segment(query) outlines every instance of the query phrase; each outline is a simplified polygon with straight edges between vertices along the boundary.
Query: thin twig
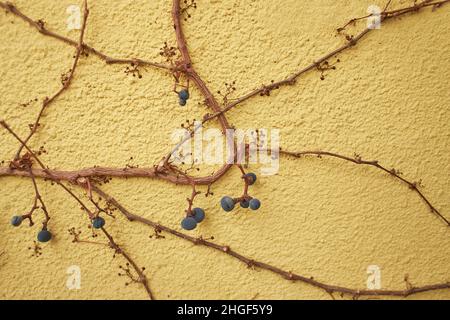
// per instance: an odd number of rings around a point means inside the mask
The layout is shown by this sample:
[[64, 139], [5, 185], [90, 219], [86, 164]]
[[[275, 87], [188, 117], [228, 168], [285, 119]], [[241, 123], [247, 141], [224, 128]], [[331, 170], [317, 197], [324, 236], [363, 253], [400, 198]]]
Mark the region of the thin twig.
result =
[[149, 296], [150, 300], [155, 300], [155, 298], [152, 292], [148, 283], [148, 280], [144, 273], [143, 274], [142, 268], [139, 268], [132, 258], [117, 244], [113, 238], [107, 231], [104, 227], [101, 229], [109, 241], [110, 247], [115, 250], [115, 252], [122, 255], [130, 264], [138, 275], [139, 277], [137, 281], [137, 282], [141, 283], [144, 287]]
[[[122, 254], [125, 258], [131, 264], [135, 270], [139, 275], [139, 282], [141, 282], [144, 287], [149, 295], [150, 299], [154, 299], [153, 295], [149, 287], [147, 279], [141, 270], [126, 252], [123, 251], [103, 227], [102, 230], [109, 240], [111, 247], [117, 251], [115, 252]], [[41, 167], [49, 173], [48, 169], [35, 154], [25, 143], [9, 126], [5, 121], [1, 120], [0, 124], [15, 137], [38, 163]], [[49, 178], [60, 186], [74, 198], [84, 209], [88, 214], [89, 218], [92, 218], [94, 215], [80, 199], [69, 189], [63, 184], [55, 177], [50, 174]], [[37, 193], [37, 197], [40, 201], [46, 214], [46, 220], [44, 223], [44, 228], [46, 228], [47, 223], [50, 218], [48, 214], [44, 204], [37, 190], [33, 173], [31, 171], [31, 177]]]
[[130, 221], [137, 221], [151, 227], [171, 234], [177, 237], [198, 245], [202, 245], [226, 254], [241, 261], [248, 266], [255, 267], [266, 270], [279, 275], [288, 280], [293, 281], [299, 281], [321, 289], [329, 293], [338, 292], [336, 293], [348, 294], [352, 296], [397, 296], [406, 297], [417, 293], [436, 290], [446, 289], [450, 289], [450, 282], [445, 282], [436, 284], [414, 287], [403, 290], [374, 290], [354, 289], [340, 286], [332, 285], [317, 280], [313, 277], [305, 276], [281, 269], [275, 266], [249, 258], [233, 250], [228, 245], [220, 245], [204, 239], [203, 237], [197, 238], [193, 237], [168, 227], [152, 221], [148, 219], [130, 212], [115, 199], [109, 195], [97, 186], [92, 186], [92, 190], [118, 208], [121, 213]]
[[431, 202], [423, 193], [419, 188], [420, 183], [408, 180], [400, 175], [399, 171], [394, 168], [390, 169], [380, 164], [378, 160], [367, 161], [369, 160], [364, 160], [359, 156], [355, 156], [354, 158], [331, 152], [325, 151], [308, 151], [294, 152], [282, 150], [279, 150], [279, 153], [297, 158], [300, 158], [304, 156], [313, 155], [321, 157], [324, 156], [333, 157], [360, 165], [364, 165], [373, 167], [385, 172], [394, 177], [400, 181], [405, 184], [421, 198], [435, 215], [437, 216], [447, 224], [447, 226], [450, 226], [450, 221], [441, 214]]
[[[82, 207], [88, 214], [91, 219], [94, 215], [81, 200], [67, 187], [55, 176], [51, 172], [43, 163], [39, 158], [28, 146], [10, 127], [4, 120], [0, 120], [0, 125], [2, 126], [20, 143], [37, 162], [42, 169], [48, 176], [48, 178], [55, 182], [74, 198]], [[30, 172], [24, 171], [28, 174]], [[36, 176], [32, 174], [33, 177]]]
[[[36, 132], [40, 125], [40, 121], [45, 110], [51, 103], [65, 91], [67, 90], [72, 82], [79, 59], [81, 54], [83, 50], [83, 40], [85, 32], [89, 11], [87, 5], [87, 0], [84, 0], [84, 9], [83, 20], [80, 34], [75, 56], [72, 66], [66, 79], [63, 81], [62, 86], [54, 95], [50, 97], [46, 97], [42, 103], [42, 106], [28, 136], [24, 140], [25, 145], [29, 141]], [[20, 154], [23, 149], [23, 145], [20, 145], [15, 157], [17, 160], [20, 156]], [[10, 9], [11, 12], [17, 12], [19, 15], [19, 12], [14, 10], [15, 7], [10, 4], [5, 6]], [[44, 25], [39, 23], [33, 22], [34, 25], [38, 25], [41, 29], [45, 30]], [[2, 5], [0, 2], [0, 6]]]
[[[309, 71], [315, 69], [322, 70], [322, 63], [345, 50], [354, 46], [372, 30], [368, 28], [354, 37], [350, 37], [345, 45], [333, 51], [284, 80], [266, 85], [236, 100], [222, 109], [204, 81], [193, 68], [182, 27], [180, 16], [181, 16], [180, 0], [173, 0], [172, 15], [178, 48], [182, 56], [181, 60], [170, 66], [162, 65], [139, 59], [116, 59], [109, 57], [84, 43], [83, 38], [88, 13], [86, 1], [83, 23], [79, 41], [77, 42], [48, 30], [42, 21], [35, 21], [24, 14], [9, 2], [0, 2], [0, 6], [28, 23], [44, 35], [54, 38], [77, 48], [77, 52], [73, 66], [68, 77], [63, 83], [63, 88], [50, 98], [45, 99], [41, 110], [28, 138], [22, 140], [4, 121], [0, 121], [1, 125], [6, 129], [22, 144], [15, 160], [19, 159], [21, 150], [25, 148], [42, 169], [34, 169], [30, 166], [27, 171], [16, 167], [0, 168], [0, 175], [28, 176], [32, 179], [36, 194], [35, 207], [38, 200], [38, 193], [35, 177], [41, 177], [50, 179], [62, 187], [81, 204], [91, 219], [94, 215], [73, 192], [60, 181], [66, 180], [88, 190], [88, 194], [93, 190], [119, 209], [130, 221], [136, 220], [150, 226], [156, 230], [165, 231], [196, 244], [201, 244], [228, 254], [252, 267], [258, 267], [278, 274], [289, 280], [300, 281], [324, 290], [332, 296], [333, 291], [358, 297], [362, 295], [377, 295], [406, 296], [420, 292], [450, 288], [450, 283], [444, 283], [419, 287], [410, 286], [405, 290], [358, 290], [326, 284], [309, 277], [298, 275], [261, 262], [256, 261], [240, 254], [226, 246], [219, 245], [201, 238], [195, 238], [131, 213], [122, 206], [115, 200], [84, 178], [103, 176], [142, 176], [161, 179], [178, 184], [188, 184], [193, 186], [193, 194], [189, 203], [189, 211], [196, 193], [195, 186], [203, 184], [209, 187], [229, 170], [232, 165], [227, 164], [210, 176], [202, 177], [191, 177], [186, 174], [180, 174], [180, 170], [173, 166], [168, 165], [171, 154], [165, 157], [162, 165], [150, 169], [128, 168], [124, 169], [104, 168], [93, 168], [69, 172], [49, 170], [26, 144], [37, 129], [43, 112], [47, 105], [57, 98], [69, 85], [73, 76], [80, 55], [83, 51], [92, 53], [99, 57], [107, 63], [132, 63], [138, 65], [148, 65], [167, 70], [172, 74], [176, 71], [195, 84], [205, 99], [205, 103], [215, 113], [205, 116], [202, 123], [217, 118], [225, 135], [226, 130], [232, 128], [225, 117], [225, 112], [246, 100], [258, 94], [269, 95], [271, 91], [285, 85], [293, 85], [300, 76]], [[405, 183], [419, 195], [427, 204], [433, 212], [450, 225], [448, 220], [436, 209], [418, 188], [418, 184], [402, 178], [397, 171], [388, 169], [380, 165], [375, 161], [366, 161], [359, 158], [352, 158], [324, 151], [312, 151], [300, 153], [291, 153], [284, 151], [279, 152], [283, 154], [299, 157], [306, 155], [327, 155], [360, 164], [370, 165], [388, 173]], [[426, 0], [409, 7], [388, 11], [391, 0], [387, 3], [380, 17], [383, 21], [409, 13], [416, 12], [425, 7], [442, 5], [450, 0], [433, 2]], [[107, 231], [102, 229], [109, 240], [111, 248], [122, 254], [133, 267], [139, 276], [138, 281], [142, 283], [152, 299], [147, 279], [143, 273], [128, 255], [124, 253]], [[350, 21], [362, 20], [364, 16]], [[248, 185], [246, 181], [244, 195]]]
[[[357, 35], [351, 38], [347, 43], [316, 60], [311, 64], [283, 80], [275, 82], [265, 85], [246, 94], [224, 107], [221, 111], [208, 115], [204, 118], [204, 122], [208, 121], [222, 115], [250, 98], [260, 95], [266, 95], [273, 90], [278, 89], [283, 86], [289, 86], [294, 85], [299, 77], [317, 68], [317, 66], [344, 51], [353, 47], [364, 37], [373, 30], [370, 28], [366, 28]], [[450, 2], [450, 0], [444, 0], [433, 2], [427, 1], [404, 8], [382, 13], [380, 18], [381, 22], [412, 12], [416, 12], [422, 8], [430, 6], [439, 6]], [[350, 20], [352, 21], [366, 18], [372, 15], [368, 15], [366, 16]]]
[[[45, 217], [45, 219], [43, 222], [43, 230], [47, 230], [48, 223], [50, 219], [50, 215], [49, 214], [46, 206], [39, 192], [35, 177], [34, 176], [32, 173], [31, 168], [29, 168], [29, 170], [34, 189], [35, 193], [35, 203], [34, 207], [36, 207], [36, 202], [39, 201], [41, 205], [41, 209], [44, 213]], [[31, 222], [31, 214], [29, 218]]]
[[[22, 12], [13, 4], [9, 2], [0, 2], [0, 7], [15, 15], [20, 18], [24, 21], [27, 22], [33, 27], [40, 33], [44, 35], [58, 40], [74, 47], [78, 47], [78, 42], [54, 32], [47, 29], [44, 25], [37, 22]], [[137, 63], [143, 66], [148, 66], [170, 71], [174, 70], [172, 66], [162, 64], [149, 61], [143, 59], [133, 58], [129, 59], [121, 58], [114, 58], [107, 55], [92, 47], [85, 43], [84, 42], [83, 47], [84, 51], [95, 55], [108, 64], [126, 64]]]
[[[291, 86], [295, 84], [298, 78], [310, 71], [318, 69], [318, 67], [329, 59], [353, 47], [373, 29], [370, 28], [366, 28], [356, 36], [352, 37], [347, 43], [316, 60], [311, 64], [283, 80], [275, 82], [274, 81], [270, 84], [261, 86], [260, 88], [256, 89], [251, 92], [233, 100], [233, 102], [227, 105], [222, 110], [219, 106], [219, 110], [211, 114], [206, 114], [199, 125], [193, 129], [193, 133], [202, 127], [205, 123], [218, 117], [222, 117], [224, 114], [245, 101], [253, 97], [260, 95], [269, 95], [272, 90], [278, 89], [283, 86]], [[430, 2], [429, 0], [426, 0], [418, 4], [408, 7], [391, 11], [387, 11], [390, 4], [390, 1], [386, 4], [385, 9], [379, 19], [383, 21], [412, 12], [416, 12], [424, 7], [433, 6], [440, 6], [446, 3], [450, 2], [450, 0], [446, 0], [434, 2]], [[164, 160], [167, 162], [171, 155], [175, 153], [182, 145], [192, 138], [193, 134], [191, 135], [186, 137], [179, 143], [175, 147]], [[181, 43], [180, 50], [186, 48], [187, 50], [182, 32], [179, 41]], [[349, 21], [344, 27], [357, 20], [361, 20], [370, 17], [371, 15], [356, 18]], [[231, 166], [225, 164], [220, 170], [229, 170]], [[190, 65], [190, 57], [187, 55], [188, 60]], [[181, 28], [176, 25], [175, 28]]]
[[[42, 178], [64, 180], [77, 184], [77, 179], [92, 177], [118, 177], [122, 178], [131, 177], [144, 177], [164, 180], [175, 184], [186, 185], [210, 185], [222, 177], [227, 172], [220, 170], [209, 176], [201, 177], [192, 177], [185, 174], [169, 175], [165, 175], [159, 174], [157, 169], [153, 168], [137, 168], [121, 169], [98, 167], [72, 171], [64, 171], [33, 169], [32, 171], [34, 176]], [[419, 189], [420, 184], [409, 180], [401, 176], [398, 170], [388, 168], [379, 164], [376, 160], [369, 161], [356, 157], [350, 157], [336, 153], [325, 151], [306, 151], [296, 152], [279, 149], [280, 154], [297, 158], [308, 155], [327, 156], [342, 159], [356, 164], [367, 165], [371, 166], [387, 173], [405, 184], [422, 199], [434, 214], [444, 221], [447, 226], [450, 226], [450, 222], [432, 203], [430, 199]], [[30, 173], [26, 171], [16, 170], [9, 168], [0, 168], [0, 176], [19, 176], [30, 177]], [[264, 148], [259, 150], [265, 151]]]

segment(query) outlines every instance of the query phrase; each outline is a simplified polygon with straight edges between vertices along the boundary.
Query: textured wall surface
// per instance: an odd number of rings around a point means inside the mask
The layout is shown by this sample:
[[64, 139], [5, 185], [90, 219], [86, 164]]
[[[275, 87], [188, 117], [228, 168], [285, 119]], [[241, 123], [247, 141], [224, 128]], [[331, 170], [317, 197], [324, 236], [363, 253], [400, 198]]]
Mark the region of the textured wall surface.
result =
[[[227, 214], [217, 205], [222, 195], [238, 196], [242, 189], [238, 169], [233, 169], [213, 187], [214, 197], [199, 196], [196, 204], [205, 208], [208, 219], [190, 234], [208, 236], [253, 258], [333, 284], [365, 289], [369, 264], [381, 267], [382, 289], [405, 289], [405, 273], [415, 286], [450, 280], [450, 231], [411, 190], [382, 172], [333, 159], [306, 158], [299, 160], [281, 158], [279, 174], [259, 178], [251, 192], [264, 203], [258, 213], [239, 209]], [[322, 149], [349, 155], [359, 153], [366, 159], [376, 159], [387, 166], [398, 168], [411, 180], [423, 180], [425, 194], [450, 219], [450, 18], [450, 5], [431, 13], [430, 9], [386, 23], [340, 57], [341, 62], [322, 82], [317, 71], [302, 77], [295, 86], [273, 92], [271, 97], [255, 97], [228, 113], [230, 122], [238, 128], [280, 128], [282, 148], [292, 150]], [[74, 169], [98, 165], [120, 167], [127, 165], [151, 166], [170, 150], [171, 132], [187, 119], [201, 118], [205, 111], [199, 91], [191, 89], [192, 98], [186, 107], [179, 107], [171, 76], [155, 69], [142, 70], [142, 80], [124, 74], [125, 65], [108, 65], [94, 56], [81, 58], [72, 86], [45, 113], [40, 130], [31, 143], [34, 149], [44, 144], [48, 153], [41, 157], [51, 168]], [[273, 80], [282, 79], [345, 42], [334, 30], [352, 17], [364, 15], [369, 4], [383, 5], [384, 1], [339, 1], [197, 0], [198, 7], [184, 26], [194, 65], [213, 92], [224, 89], [224, 83], [236, 80], [236, 97]], [[111, 249], [98, 245], [73, 244], [67, 230], [76, 226], [87, 238], [89, 221], [73, 200], [57, 187], [38, 180], [52, 217], [50, 227], [56, 238], [43, 246], [43, 254], [36, 259], [29, 249], [38, 232], [42, 215], [36, 217], [37, 225], [14, 228], [8, 224], [12, 215], [26, 213], [33, 201], [33, 189], [29, 178], [0, 177], [0, 273], [0, 299], [146, 299], [146, 292], [137, 284], [125, 286], [125, 278], [117, 276], [122, 257], [113, 258]], [[145, 269], [158, 299], [289, 299], [330, 298], [326, 293], [304, 284], [290, 282], [268, 272], [252, 270], [228, 256], [168, 235], [163, 239], [150, 238], [151, 228], [127, 221], [119, 215], [106, 220], [114, 237]], [[43, 36], [15, 16], [0, 11], [0, 116], [23, 136], [39, 110], [38, 101], [22, 108], [22, 103], [54, 93], [60, 86], [60, 75], [71, 67], [74, 48]], [[131, 1], [91, 0], [85, 42], [109, 55], [160, 61], [159, 50], [165, 41], [175, 46], [169, 0]], [[179, 224], [191, 189], [151, 179], [114, 179], [104, 188], [133, 212], [180, 230]], [[66, 29], [66, 8], [75, 1], [13, 0], [21, 10], [36, 19], [43, 18], [49, 28], [77, 40], [79, 31]], [[11, 136], [0, 130], [0, 160], [9, 160], [18, 146]], [[81, 268], [81, 290], [66, 289], [67, 268], [73, 264]], [[449, 290], [419, 294], [410, 298], [450, 299]], [[213, 171], [218, 166], [201, 166], [203, 174]], [[407, 5], [413, 1], [393, 1], [396, 6]], [[106, 242], [100, 235], [95, 241]]]

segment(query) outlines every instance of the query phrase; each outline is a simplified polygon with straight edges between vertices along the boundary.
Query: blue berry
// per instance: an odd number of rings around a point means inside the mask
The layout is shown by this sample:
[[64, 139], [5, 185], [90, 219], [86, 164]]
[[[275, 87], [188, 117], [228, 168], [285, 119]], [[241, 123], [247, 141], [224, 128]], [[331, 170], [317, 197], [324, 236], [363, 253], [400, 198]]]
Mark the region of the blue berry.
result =
[[187, 102], [185, 101], [187, 100], [179, 99], [179, 102], [180, 106], [185, 106]]
[[13, 216], [11, 220], [11, 225], [15, 226], [16, 227], [20, 226], [23, 220], [22, 216]]
[[243, 208], [248, 208], [249, 206], [249, 201], [245, 199], [240, 201], [240, 206]]
[[235, 205], [235, 204], [234, 200], [230, 197], [228, 196], [224, 196], [221, 200], [220, 202], [222, 209], [228, 212], [233, 210]]
[[189, 216], [189, 217], [184, 218], [181, 223], [181, 227], [186, 230], [191, 230], [195, 229], [197, 225], [197, 221], [192, 217]]
[[184, 89], [182, 90], [178, 93], [178, 95], [181, 101], [182, 100], [186, 101], [188, 100], [190, 96], [188, 90]]
[[249, 173], [245, 174], [245, 176], [247, 179], [249, 185], [253, 185], [256, 182], [257, 178], [256, 174], [252, 173]]
[[193, 218], [197, 221], [195, 222], [199, 223], [203, 221], [205, 217], [205, 213], [203, 209], [199, 208], [195, 208], [192, 210], [193, 216]]
[[92, 224], [93, 228], [97, 229], [101, 229], [105, 224], [105, 220], [101, 217], [97, 217], [92, 220]]
[[251, 199], [249, 203], [250, 209], [255, 210], [259, 209], [261, 205], [261, 204], [260, 200], [259, 200], [255, 198], [254, 198], [252, 199]]
[[38, 233], [37, 238], [37, 240], [40, 242], [47, 242], [51, 240], [52, 236], [52, 234], [47, 230], [42, 230]]

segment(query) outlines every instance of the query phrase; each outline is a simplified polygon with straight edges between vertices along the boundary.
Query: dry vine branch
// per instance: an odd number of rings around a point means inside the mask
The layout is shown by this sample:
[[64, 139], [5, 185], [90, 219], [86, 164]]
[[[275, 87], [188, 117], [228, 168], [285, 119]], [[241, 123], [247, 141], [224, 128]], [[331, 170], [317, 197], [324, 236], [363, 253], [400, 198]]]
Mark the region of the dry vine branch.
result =
[[420, 182], [416, 182], [410, 181], [401, 176], [399, 171], [393, 168], [389, 169], [379, 164], [379, 161], [375, 160], [370, 161], [364, 160], [358, 155], [353, 158], [335, 153], [326, 151], [310, 151], [292, 152], [283, 150], [279, 150], [279, 153], [299, 158], [303, 156], [314, 155], [321, 157], [321, 156], [325, 156], [332, 157], [351, 162], [360, 165], [365, 165], [369, 166], [374, 167], [389, 174], [399, 180], [405, 184], [419, 196], [427, 205], [430, 208], [431, 212], [435, 214], [449, 226], [450, 226], [450, 221], [440, 213], [425, 195], [419, 190]]
[[108, 238], [110, 247], [115, 250], [115, 252], [122, 255], [128, 262], [133, 268], [138, 275], [138, 279], [136, 281], [143, 285], [148, 295], [151, 300], [154, 300], [155, 298], [152, 292], [148, 283], [148, 279], [147, 278], [143, 272], [142, 268], [139, 268], [132, 258], [114, 241], [113, 237], [109, 234], [105, 228], [101, 229], [107, 238]]
[[[93, 213], [87, 207], [69, 188], [62, 183], [60, 179], [59, 179], [53, 175], [39, 158], [28, 146], [10, 127], [4, 120], [0, 120], [0, 125], [6, 129], [28, 152], [37, 162], [44, 172], [46, 172], [50, 180], [56, 183], [66, 191], [71, 197], [75, 199], [88, 214], [90, 218], [93, 217]], [[31, 173], [32, 178], [36, 176]]]
[[[47, 29], [44, 24], [39, 23], [39, 19], [37, 22], [19, 10], [15, 5], [10, 2], [0, 2], [0, 7], [15, 15], [20, 18], [24, 21], [27, 22], [33, 27], [40, 33], [46, 36], [56, 39], [74, 47], [78, 47], [78, 42], [73, 40], [54, 32]], [[172, 67], [167, 65], [156, 63], [142, 59], [136, 58], [129, 59], [119, 58], [114, 58], [107, 55], [84, 43], [83, 46], [83, 51], [91, 53], [97, 56], [108, 64], [127, 64], [136, 63], [140, 65], [153, 67], [161, 69], [170, 71], [174, 70]]]
[[[238, 99], [234, 102], [221, 110], [219, 105], [213, 96], [199, 76], [192, 67], [192, 63], [188, 52], [184, 35], [181, 28], [180, 13], [180, 5], [178, 0], [173, 2], [172, 16], [174, 20], [174, 27], [176, 32], [178, 45], [182, 54], [184, 63], [180, 65], [180, 70], [186, 73], [187, 76], [193, 79], [205, 97], [208, 105], [211, 104], [212, 110], [220, 110], [211, 115], [206, 114], [202, 123], [204, 123], [216, 117], [221, 117], [222, 128], [229, 128], [228, 124], [223, 123], [222, 114], [244, 101], [254, 96], [274, 89], [284, 84], [293, 84], [298, 77], [307, 72], [316, 68], [321, 63], [340, 52], [352, 47], [351, 43], [355, 43], [372, 30], [368, 28], [366, 29], [347, 44], [333, 51], [319, 59], [312, 64], [296, 73], [285, 80], [280, 81], [256, 90]], [[67, 39], [61, 36], [47, 30], [39, 24], [18, 10], [13, 4], [0, 2], [0, 6], [18, 16], [32, 25], [45, 35], [49, 35], [64, 42], [76, 46], [76, 42]], [[390, 11], [386, 11], [389, 5], [387, 4], [382, 14], [382, 19], [388, 19], [411, 12], [416, 12], [422, 8], [430, 6], [441, 6], [450, 0], [432, 2], [426, 0], [420, 3], [416, 3], [412, 6]], [[151, 176], [158, 175], [166, 178], [166, 180], [177, 183], [187, 183], [187, 180], [182, 181], [170, 175], [170, 172], [163, 172], [163, 175], [159, 175], [158, 170], [130, 170], [123, 176]], [[226, 164], [211, 177], [195, 178], [197, 184], [209, 184], [217, 180], [224, 175], [226, 171], [230, 169], [231, 165]], [[143, 60], [139, 59], [133, 59], [129, 60], [123, 59], [115, 59], [120, 60], [124, 63], [130, 63], [137, 62], [145, 64]], [[166, 163], [173, 151], [164, 158]], [[105, 171], [114, 171], [114, 169], [106, 168]], [[181, 141], [180, 145], [186, 141]]]
[[[282, 86], [294, 85], [299, 77], [317, 68], [322, 63], [344, 51], [357, 45], [359, 41], [374, 29], [366, 28], [357, 35], [353, 37], [344, 45], [336, 49], [316, 60], [308, 66], [293, 74], [285, 79], [265, 85], [246, 94], [229, 104], [220, 111], [211, 115], [207, 115], [204, 120], [206, 122], [230, 110], [245, 101], [253, 97], [260, 95], [269, 95], [272, 90], [278, 89]], [[422, 8], [430, 6], [441, 6], [446, 3], [450, 2], [450, 0], [444, 0], [435, 2], [426, 1], [419, 3], [417, 3], [412, 6], [391, 11], [386, 11], [389, 6], [389, 2], [385, 7], [385, 9], [381, 14], [381, 22], [412, 12], [416, 12]], [[370, 17], [372, 15], [368, 15], [357, 19], [362, 19]], [[355, 19], [349, 20], [353, 22]], [[350, 22], [345, 25], [346, 26], [352, 22]]]
[[335, 293], [348, 294], [354, 297], [365, 296], [399, 296], [406, 297], [413, 294], [423, 292], [450, 288], [450, 282], [414, 287], [412, 286], [404, 290], [374, 290], [354, 289], [328, 284], [317, 280], [313, 277], [308, 277], [284, 270], [269, 264], [255, 260], [233, 250], [228, 245], [220, 245], [202, 238], [196, 238], [155, 222], [143, 217], [130, 212], [115, 199], [109, 195], [97, 186], [92, 186], [93, 191], [97, 193], [107, 201], [117, 207], [122, 214], [130, 221], [136, 221], [149, 226], [157, 230], [163, 231], [190, 242], [197, 245], [203, 245], [231, 256], [241, 261], [249, 267], [255, 267], [266, 270], [279, 275], [288, 280], [295, 281], [299, 281], [305, 283], [323, 290], [330, 294]]
[[[132, 177], [142, 177], [160, 179], [179, 185], [190, 185], [193, 183], [196, 185], [211, 185], [226, 173], [222, 171], [217, 171], [214, 175], [205, 177], [193, 178], [185, 174], [176, 176], [159, 174], [158, 169], [152, 168], [115, 168], [93, 167], [80, 170], [70, 171], [33, 169], [32, 174], [36, 177], [47, 179], [54, 177], [60, 180], [70, 181], [75, 183], [78, 178], [109, 177], [117, 177], [121, 178]], [[351, 157], [336, 153], [327, 151], [301, 151], [297, 152], [280, 149], [279, 153], [283, 155], [299, 158], [309, 155], [324, 156], [332, 157], [361, 165], [371, 166], [389, 174], [405, 184], [421, 198], [430, 209], [432, 213], [436, 214], [448, 226], [450, 226], [450, 221], [442, 214], [425, 194], [420, 189], [420, 183], [409, 180], [401, 176], [400, 172], [394, 168], [390, 169], [382, 165], [376, 160], [363, 160], [360, 156]], [[31, 177], [31, 173], [27, 171], [21, 171], [11, 168], [0, 168], [0, 176], [16, 176]], [[260, 149], [263, 151], [271, 151], [273, 150]]]
[[[117, 59], [109, 57], [83, 42], [83, 38], [88, 12], [86, 1], [82, 28], [78, 42], [48, 30], [42, 20], [35, 21], [24, 14], [9, 2], [0, 2], [0, 7], [27, 22], [42, 34], [78, 48], [69, 76], [63, 82], [63, 87], [52, 98], [44, 100], [43, 106], [28, 138], [22, 140], [4, 121], [0, 121], [1, 125], [20, 142], [20, 148], [15, 160], [20, 160], [20, 152], [24, 147], [42, 169], [32, 168], [32, 163], [26, 170], [12, 166], [0, 169], [0, 176], [25, 176], [31, 178], [35, 187], [36, 198], [35, 206], [40, 197], [35, 181], [36, 177], [46, 178], [58, 184], [80, 203], [91, 219], [95, 216], [72, 191], [60, 181], [68, 181], [88, 190], [91, 202], [101, 211], [98, 205], [92, 200], [91, 189], [115, 206], [131, 221], [137, 220], [159, 231], [165, 231], [196, 244], [201, 244], [228, 254], [252, 267], [258, 267], [278, 274], [289, 280], [304, 282], [324, 290], [332, 296], [333, 291], [358, 297], [362, 295], [374, 295], [407, 296], [415, 293], [450, 288], [450, 283], [444, 283], [419, 287], [408, 286], [406, 290], [359, 290], [326, 284], [309, 277], [298, 275], [261, 262], [250, 259], [225, 246], [218, 245], [202, 238], [195, 238], [131, 213], [88, 180], [94, 178], [110, 176], [123, 177], [146, 177], [162, 179], [177, 184], [192, 185], [193, 192], [189, 201], [188, 214], [197, 193], [195, 185], [205, 185], [209, 187], [223, 176], [234, 165], [226, 164], [211, 176], [191, 177], [170, 163], [170, 158], [173, 153], [168, 154], [159, 165], [149, 169], [131, 168], [118, 169], [114, 168], [92, 168], [74, 171], [58, 171], [47, 168], [26, 144], [37, 130], [43, 112], [47, 105], [68, 88], [71, 81], [81, 53], [86, 52], [92, 53], [109, 64], [116, 63], [153, 66], [167, 71], [177, 79], [182, 75], [197, 87], [205, 99], [205, 103], [214, 113], [204, 115], [202, 123], [217, 118], [224, 134], [226, 130], [233, 127], [228, 123], [225, 113], [241, 103], [257, 95], [270, 95], [271, 91], [285, 85], [293, 85], [300, 76], [314, 69], [324, 72], [323, 64], [332, 57], [356, 45], [372, 29], [368, 28], [357, 35], [348, 37], [346, 44], [326, 55], [305, 68], [283, 80], [263, 86], [239, 98], [222, 108], [203, 80], [197, 73], [192, 64], [182, 27], [181, 14], [187, 10], [180, 7], [180, 0], [173, 0], [172, 15], [178, 48], [182, 58], [169, 66], [138, 59]], [[417, 193], [433, 212], [449, 225], [449, 221], [437, 210], [418, 188], [418, 184], [403, 178], [397, 170], [390, 170], [374, 161], [366, 161], [358, 157], [352, 158], [334, 153], [323, 151], [289, 152], [280, 150], [281, 154], [293, 156], [298, 158], [305, 155], [330, 156], [358, 164], [369, 165], [390, 174], [404, 183]], [[391, 1], [389, 0], [381, 14], [381, 22], [431, 6], [437, 8], [450, 1], [434, 1], [426, 0], [404, 8], [388, 11]], [[151, 299], [152, 295], [146, 277], [128, 255], [123, 252], [107, 231], [103, 228], [104, 233], [113, 249], [122, 254], [140, 276], [137, 282], [142, 283]], [[245, 180], [244, 198], [247, 194], [248, 181]], [[351, 19], [350, 24], [363, 18]], [[242, 166], [238, 165], [243, 175], [245, 174]]]
[[[144, 287], [149, 295], [150, 299], [154, 299], [152, 292], [149, 287], [148, 280], [143, 272], [126, 252], [122, 250], [118, 244], [114, 240], [110, 234], [105, 230], [107, 229], [102, 228], [103, 233], [105, 234], [109, 241], [110, 247], [114, 249], [117, 253], [122, 255], [132, 266], [135, 270], [139, 276], [139, 281]], [[4, 120], [0, 120], [0, 125], [4, 127], [28, 152], [48, 174], [48, 171], [37, 155], [30, 149], [27, 145], [9, 126]], [[90, 219], [92, 219], [94, 215], [80, 199], [68, 188], [58, 179], [50, 174], [49, 178], [60, 186], [79, 203], [87, 214]], [[38, 191], [35, 182], [35, 178], [31, 171], [30, 173], [35, 188], [36, 196], [41, 202], [43, 209], [46, 214], [46, 219], [44, 222], [44, 229], [46, 229], [49, 218], [47, 211]], [[84, 189], [89, 185], [84, 182], [83, 183]]]
[[[89, 13], [87, 5], [87, 0], [84, 0], [84, 9], [83, 20], [78, 43], [73, 63], [68, 75], [62, 82], [62, 86], [55, 94], [50, 97], [46, 97], [42, 102], [42, 106], [28, 136], [24, 140], [25, 145], [32, 137], [35, 134], [39, 127], [41, 118], [46, 108], [58, 97], [66, 90], [68, 89], [71, 83], [81, 54], [83, 50], [83, 40], [85, 32], [87, 20]], [[18, 159], [23, 148], [21, 144], [16, 154], [15, 159]], [[38, 26], [43, 30], [45, 30], [44, 23], [33, 23]], [[7, 5], [13, 12], [19, 12], [14, 10], [15, 6]]]
[[105, 228], [101, 228], [101, 230], [108, 240], [108, 244], [104, 243], [85, 240], [81, 240], [78, 236], [82, 233], [76, 231], [74, 227], [68, 230], [73, 237], [72, 243], [80, 243], [93, 244], [102, 246], [106, 246], [114, 250], [115, 254], [119, 254], [123, 256], [127, 262], [127, 264], [132, 266], [138, 276], [138, 279], [132, 278], [133, 281], [143, 285], [151, 301], [155, 299], [155, 298], [151, 289], [149, 285], [148, 280], [144, 273], [145, 268], [139, 268], [135, 262], [117, 243], [109, 232]]
[[30, 174], [34, 189], [35, 193], [35, 198], [34, 202], [33, 209], [31, 212], [30, 210], [29, 216], [27, 215], [23, 218], [29, 218], [30, 222], [30, 226], [31, 225], [33, 224], [32, 219], [32, 214], [34, 210], [38, 208], [37, 203], [38, 201], [41, 205], [40, 209], [44, 212], [45, 218], [45, 219], [43, 223], [43, 229], [46, 230], [49, 222], [50, 218], [47, 208], [38, 189], [35, 177], [32, 173], [31, 168], [28, 168], [28, 172], [30, 172]]

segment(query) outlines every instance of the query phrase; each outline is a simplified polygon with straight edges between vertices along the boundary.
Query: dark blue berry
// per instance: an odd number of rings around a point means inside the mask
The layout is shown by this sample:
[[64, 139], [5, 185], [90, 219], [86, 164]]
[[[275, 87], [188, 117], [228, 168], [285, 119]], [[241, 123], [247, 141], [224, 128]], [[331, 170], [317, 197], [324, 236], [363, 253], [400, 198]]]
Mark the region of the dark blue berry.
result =
[[224, 196], [221, 200], [220, 204], [223, 209], [224, 210], [228, 212], [233, 210], [235, 205], [234, 199], [228, 196]]
[[243, 208], [248, 208], [249, 206], [249, 201], [245, 199], [240, 201], [240, 206]]
[[260, 200], [259, 200], [255, 198], [254, 198], [252, 199], [251, 199], [249, 203], [250, 209], [255, 210], [259, 209], [261, 205], [261, 204]]
[[256, 174], [252, 173], [249, 173], [245, 174], [245, 176], [247, 179], [249, 185], [253, 185], [256, 182], [257, 178]]
[[195, 222], [199, 223], [203, 221], [205, 217], [205, 213], [203, 209], [199, 208], [195, 208], [192, 210], [193, 216], [193, 218], [197, 221]]
[[186, 101], [188, 100], [190, 96], [188, 90], [184, 89], [182, 90], [178, 93], [178, 95], [181, 101], [182, 100]]
[[187, 217], [183, 219], [181, 223], [181, 227], [186, 230], [191, 230], [195, 229], [197, 225], [197, 221], [192, 217]]
[[11, 220], [11, 225], [15, 226], [16, 227], [20, 226], [23, 220], [22, 216], [13, 216]]
[[51, 240], [52, 236], [52, 234], [47, 230], [42, 230], [38, 233], [37, 238], [37, 240], [40, 242], [47, 242]]
[[105, 220], [101, 217], [97, 217], [92, 220], [92, 224], [93, 228], [97, 229], [101, 229], [105, 224]]
[[179, 99], [179, 102], [180, 106], [185, 106], [187, 102], [185, 101], [187, 100]]

